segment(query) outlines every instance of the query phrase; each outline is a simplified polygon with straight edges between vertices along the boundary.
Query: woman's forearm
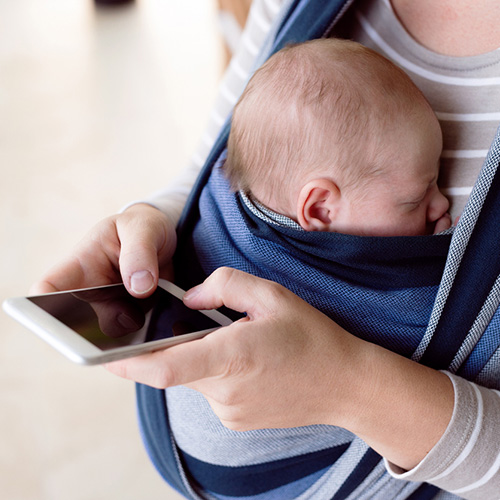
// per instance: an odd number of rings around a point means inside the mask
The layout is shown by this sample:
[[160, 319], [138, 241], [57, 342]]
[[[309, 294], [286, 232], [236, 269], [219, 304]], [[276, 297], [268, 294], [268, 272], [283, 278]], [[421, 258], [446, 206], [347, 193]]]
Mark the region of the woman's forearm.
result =
[[427, 454], [443, 435], [450, 421], [454, 405], [454, 391], [450, 379], [443, 373], [430, 369], [380, 347], [360, 340], [361, 343], [352, 386], [346, 388], [346, 398], [350, 398], [351, 404], [350, 408], [345, 414], [345, 420], [339, 423], [360, 437], [389, 461], [404, 469], [410, 469], [416, 466]]
[[440, 441], [417, 467], [409, 471], [401, 470], [393, 464], [387, 463], [388, 471], [397, 478], [413, 481], [426, 481], [466, 499], [476, 500], [497, 499], [500, 495], [500, 392], [482, 387], [454, 375], [448, 374], [453, 383], [455, 391], [455, 405], [452, 419]]
[[363, 343], [358, 367], [362, 367], [358, 377], [348, 389], [352, 404], [344, 426], [360, 437], [385, 458], [387, 468], [393, 476], [405, 480], [428, 482], [466, 499], [481, 500], [500, 498], [500, 392], [479, 386], [455, 375], [430, 369], [372, 344]]

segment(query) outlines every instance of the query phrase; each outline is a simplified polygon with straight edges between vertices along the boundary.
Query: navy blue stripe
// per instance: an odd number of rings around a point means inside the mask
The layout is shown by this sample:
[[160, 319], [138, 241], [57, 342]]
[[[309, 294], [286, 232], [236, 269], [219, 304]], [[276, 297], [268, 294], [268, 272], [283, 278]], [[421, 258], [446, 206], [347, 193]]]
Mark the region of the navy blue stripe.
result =
[[368, 449], [358, 464], [337, 492], [332, 498], [332, 500], [343, 500], [349, 496], [366, 478], [371, 471], [380, 463], [382, 457], [373, 450], [372, 449]]
[[143, 440], [150, 459], [163, 479], [173, 487], [177, 491], [189, 499], [193, 498], [184, 485], [178, 467], [174, 451], [169, 427], [166, 407], [165, 392], [140, 384], [136, 384], [136, 397], [139, 423]]
[[462, 344], [480, 311], [497, 277], [500, 273], [500, 249], [498, 231], [500, 227], [500, 174], [497, 170], [477, 222], [470, 239], [437, 327], [427, 349], [421, 359], [421, 363], [436, 369], [445, 369], [449, 366]]
[[407, 498], [407, 500], [431, 500], [439, 493], [440, 489], [432, 485], [428, 484], [422, 484], [416, 491]]
[[275, 489], [303, 478], [333, 464], [345, 451], [351, 443], [347, 443], [336, 447], [271, 462], [247, 466], [235, 467], [216, 465], [201, 461], [181, 451], [181, 459], [190, 472], [196, 483], [204, 489], [213, 493], [230, 496], [248, 496], [257, 495]]

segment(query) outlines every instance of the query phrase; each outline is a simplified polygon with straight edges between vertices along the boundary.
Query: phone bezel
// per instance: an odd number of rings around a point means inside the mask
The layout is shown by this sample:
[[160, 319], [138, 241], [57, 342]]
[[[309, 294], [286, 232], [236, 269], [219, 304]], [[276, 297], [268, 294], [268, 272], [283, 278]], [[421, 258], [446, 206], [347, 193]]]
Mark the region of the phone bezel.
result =
[[[27, 297], [14, 297], [6, 299], [3, 303], [3, 308], [6, 313], [30, 330], [74, 363], [85, 365], [92, 365], [101, 364], [138, 355], [144, 353], [162, 349], [175, 345], [204, 337], [218, 328], [214, 328], [129, 346], [124, 346], [106, 350], [102, 350], [33, 302]], [[158, 286], [178, 299], [182, 299], [185, 292], [181, 288], [169, 281], [160, 278]], [[233, 322], [230, 318], [215, 310], [203, 310], [198, 312], [210, 318], [221, 326], [227, 326]], [[56, 295], [107, 288], [118, 285], [116, 284], [67, 291], [55, 292], [46, 295]]]

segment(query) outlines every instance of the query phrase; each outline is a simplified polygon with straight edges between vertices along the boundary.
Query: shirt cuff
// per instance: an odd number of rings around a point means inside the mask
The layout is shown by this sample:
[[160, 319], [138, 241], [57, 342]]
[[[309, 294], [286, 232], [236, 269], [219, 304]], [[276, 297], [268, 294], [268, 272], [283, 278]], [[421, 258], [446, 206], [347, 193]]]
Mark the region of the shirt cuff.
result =
[[427, 482], [464, 498], [473, 499], [497, 498], [500, 487], [500, 456], [499, 452], [500, 438], [500, 394], [496, 391], [484, 388], [448, 372], [443, 372], [452, 380], [455, 394], [455, 403], [451, 420], [443, 436], [422, 461], [412, 470], [404, 470], [385, 460], [386, 469], [395, 478], [410, 481]]

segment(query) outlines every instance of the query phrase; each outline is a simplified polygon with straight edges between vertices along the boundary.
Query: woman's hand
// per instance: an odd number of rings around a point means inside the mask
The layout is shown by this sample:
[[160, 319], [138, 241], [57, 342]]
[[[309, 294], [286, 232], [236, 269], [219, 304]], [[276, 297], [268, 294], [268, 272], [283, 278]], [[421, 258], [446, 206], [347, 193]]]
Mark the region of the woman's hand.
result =
[[348, 374], [340, 369], [338, 374], [334, 367], [344, 366], [346, 360], [353, 361], [356, 357], [355, 347], [359, 340], [349, 335], [324, 315], [281, 286], [232, 269], [222, 268], [210, 276], [204, 284], [188, 292], [184, 299], [188, 306], [197, 309], [216, 308], [224, 304], [232, 309], [247, 313], [246, 317], [201, 339], [150, 354], [109, 364], [107, 368], [118, 375], [159, 388], [178, 385], [188, 385], [204, 394], [223, 423], [231, 429], [242, 430], [270, 427], [286, 427], [322, 423], [334, 423], [342, 399], [337, 393], [347, 391]]
[[183, 299], [189, 307], [200, 309], [216, 308], [222, 305], [247, 313], [246, 317], [201, 339], [142, 356], [108, 364], [107, 369], [120, 376], [158, 388], [179, 385], [186, 385], [202, 393], [224, 425], [235, 430], [327, 424], [341, 426], [355, 433], [389, 460], [403, 468], [412, 468], [422, 459], [442, 435], [451, 417], [454, 400], [453, 388], [447, 376], [352, 336], [327, 317], [280, 285], [235, 270], [220, 268], [201, 285], [189, 291]]
[[147, 297], [153, 292], [157, 285], [160, 274], [165, 277], [169, 276], [170, 260], [177, 244], [175, 227], [162, 212], [146, 204], [136, 204], [122, 213], [103, 220], [92, 229], [76, 248], [72, 256], [52, 269], [37, 283], [33, 286], [31, 292], [37, 294], [109, 284], [123, 281], [128, 291], [136, 297]]

